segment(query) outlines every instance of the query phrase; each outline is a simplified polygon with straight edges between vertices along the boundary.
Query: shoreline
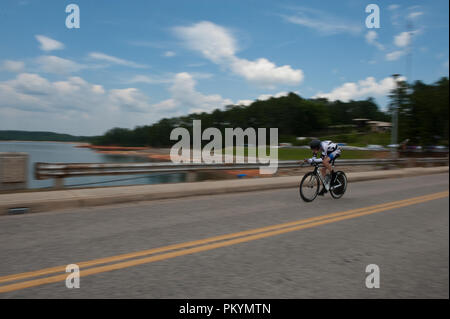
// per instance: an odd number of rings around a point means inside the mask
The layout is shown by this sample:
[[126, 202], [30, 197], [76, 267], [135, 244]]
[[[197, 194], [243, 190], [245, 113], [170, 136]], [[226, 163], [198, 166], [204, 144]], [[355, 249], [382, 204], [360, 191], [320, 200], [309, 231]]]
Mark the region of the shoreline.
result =
[[75, 147], [82, 148], [87, 148], [95, 150], [107, 150], [128, 151], [126, 150], [133, 151], [141, 150], [152, 149], [149, 147], [137, 147], [117, 146], [110, 146], [94, 145], [87, 143], [78, 143], [80, 144]]
[[149, 147], [138, 147], [116, 146], [101, 146], [93, 145], [87, 142], [65, 141], [42, 141], [20, 140], [0, 140], [0, 143], [56, 143], [71, 144], [77, 148], [86, 148], [100, 154], [112, 155], [131, 156], [136, 156], [149, 159], [151, 160], [170, 161], [169, 151], [164, 151], [164, 149], [157, 149]]
[[[74, 144], [82, 144], [85, 142], [71, 141], [48, 141], [30, 140], [0, 140], [0, 143], [21, 143], [19, 142], [34, 143], [36, 142], [41, 143], [57, 143]], [[87, 141], [85, 144], [89, 144]]]
[[146, 158], [151, 160], [170, 161], [170, 153], [161, 149], [157, 149], [149, 147], [138, 147], [116, 146], [108, 146], [92, 145], [88, 143], [84, 143], [86, 144], [81, 144], [74, 146], [80, 148], [87, 148], [97, 153], [104, 154], [113, 155], [132, 156], [136, 156]]

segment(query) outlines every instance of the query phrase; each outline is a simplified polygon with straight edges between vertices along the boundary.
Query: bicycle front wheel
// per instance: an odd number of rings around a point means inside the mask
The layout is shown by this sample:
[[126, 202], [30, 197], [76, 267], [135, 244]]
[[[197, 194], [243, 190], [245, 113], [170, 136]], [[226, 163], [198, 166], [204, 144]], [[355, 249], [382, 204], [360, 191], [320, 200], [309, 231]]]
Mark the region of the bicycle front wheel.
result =
[[320, 183], [320, 181], [317, 175], [312, 172], [310, 172], [305, 175], [301, 181], [299, 188], [299, 192], [302, 199], [306, 202], [312, 202], [316, 197], [319, 191]]
[[346, 190], [347, 186], [347, 178], [344, 172], [340, 171], [336, 172], [336, 177], [335, 182], [330, 189], [330, 194], [331, 194], [333, 198], [337, 199], [341, 198], [344, 194]]

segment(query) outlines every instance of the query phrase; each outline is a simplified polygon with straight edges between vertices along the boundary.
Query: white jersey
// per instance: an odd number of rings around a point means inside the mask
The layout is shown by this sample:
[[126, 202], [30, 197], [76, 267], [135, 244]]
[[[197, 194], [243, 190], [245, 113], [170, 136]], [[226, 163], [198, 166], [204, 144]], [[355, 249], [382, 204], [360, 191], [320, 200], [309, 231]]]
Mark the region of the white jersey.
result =
[[337, 144], [332, 142], [333, 141], [322, 141], [320, 144], [320, 150], [324, 156], [325, 155], [332, 153], [338, 149], [338, 145]]

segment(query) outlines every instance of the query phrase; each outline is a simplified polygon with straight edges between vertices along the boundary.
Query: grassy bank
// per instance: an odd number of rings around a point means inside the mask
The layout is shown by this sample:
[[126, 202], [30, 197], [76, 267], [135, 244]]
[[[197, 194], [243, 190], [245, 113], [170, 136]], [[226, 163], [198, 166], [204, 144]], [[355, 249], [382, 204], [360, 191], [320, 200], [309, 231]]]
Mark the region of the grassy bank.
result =
[[[278, 160], [301, 160], [307, 158], [311, 158], [312, 154], [311, 150], [307, 149], [295, 148], [278, 148]], [[358, 159], [381, 158], [385, 156], [385, 152], [373, 151], [347, 150], [343, 150], [341, 154], [341, 159]], [[244, 156], [248, 156], [248, 152], [249, 148], [245, 146], [244, 151]], [[225, 153], [230, 154], [232, 150], [226, 150]], [[233, 154], [236, 155], [236, 148], [233, 148]], [[258, 153], [255, 147], [254, 149], [257, 155]], [[267, 154], [269, 154], [269, 149], [267, 149]]]
[[[390, 141], [391, 137], [390, 132], [377, 133], [375, 132], [366, 132], [362, 133], [354, 131], [353, 132], [336, 134], [330, 135], [321, 135], [317, 137], [321, 140], [330, 140], [337, 143], [345, 143], [353, 146], [357, 146], [364, 147], [370, 144], [383, 145], [387, 145], [391, 143]], [[297, 140], [295, 136], [280, 136], [279, 140], [282, 143], [290, 143], [295, 146], [308, 145], [312, 139], [308, 138], [303, 140]]]

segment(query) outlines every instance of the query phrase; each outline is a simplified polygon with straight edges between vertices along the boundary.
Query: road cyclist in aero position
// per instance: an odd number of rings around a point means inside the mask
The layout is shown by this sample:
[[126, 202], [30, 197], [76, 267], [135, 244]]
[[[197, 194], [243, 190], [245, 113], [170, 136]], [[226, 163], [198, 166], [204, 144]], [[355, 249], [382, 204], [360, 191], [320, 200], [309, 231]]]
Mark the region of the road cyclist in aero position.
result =
[[[300, 194], [303, 200], [310, 202], [318, 195], [322, 196], [330, 191], [333, 198], [340, 198], [345, 192], [347, 184], [347, 180], [344, 172], [339, 171], [335, 172], [333, 168], [334, 162], [341, 154], [341, 149], [337, 144], [330, 141], [321, 141], [316, 139], [311, 141], [310, 147], [313, 152], [313, 157], [309, 159], [305, 159], [302, 163], [308, 163], [315, 167], [314, 172], [311, 172], [305, 175], [302, 180], [300, 186]], [[317, 156], [320, 151], [322, 156], [319, 159]], [[319, 188], [322, 183], [323, 187], [319, 193]], [[322, 169], [318, 169], [321, 163], [323, 165]]]
[[[305, 159], [305, 162], [308, 162], [310, 164], [313, 162], [322, 163], [323, 167], [321, 170], [321, 172], [325, 182], [324, 186], [318, 195], [322, 196], [329, 191], [330, 185], [335, 182], [336, 174], [333, 169], [332, 163], [336, 158], [340, 156], [341, 150], [336, 143], [334, 143], [331, 141], [322, 141], [315, 139], [310, 142], [310, 147], [313, 152], [313, 157], [309, 159]], [[321, 157], [317, 159], [317, 154], [321, 151]], [[327, 170], [332, 175], [327, 177]]]

